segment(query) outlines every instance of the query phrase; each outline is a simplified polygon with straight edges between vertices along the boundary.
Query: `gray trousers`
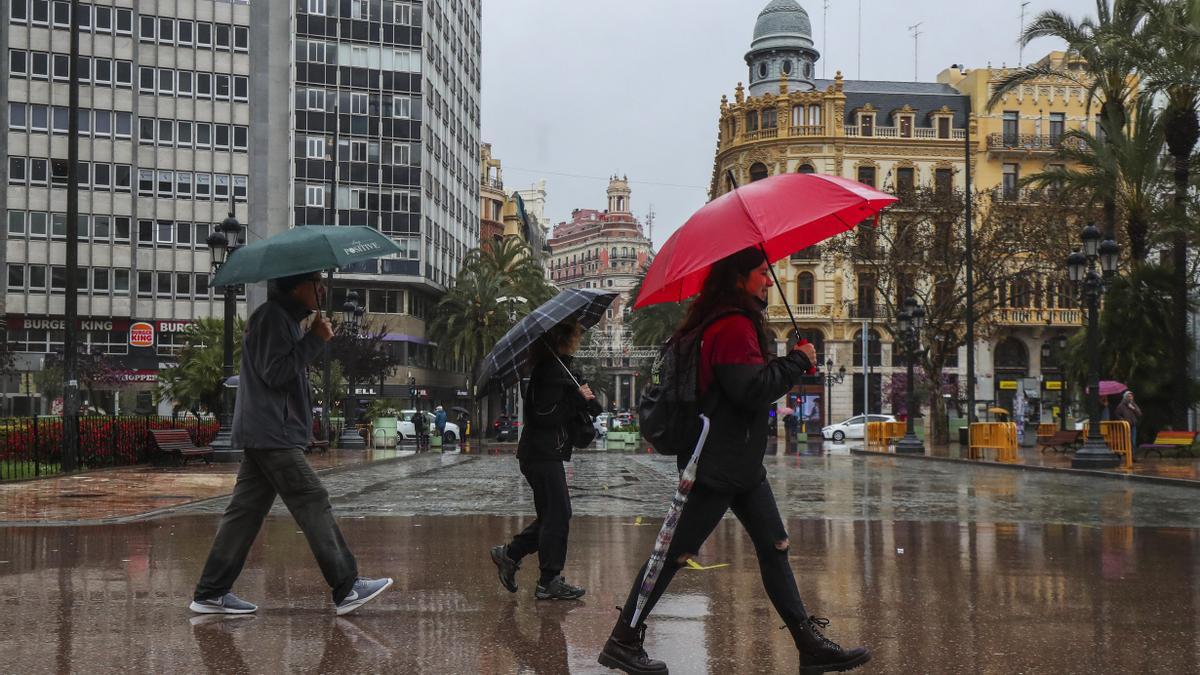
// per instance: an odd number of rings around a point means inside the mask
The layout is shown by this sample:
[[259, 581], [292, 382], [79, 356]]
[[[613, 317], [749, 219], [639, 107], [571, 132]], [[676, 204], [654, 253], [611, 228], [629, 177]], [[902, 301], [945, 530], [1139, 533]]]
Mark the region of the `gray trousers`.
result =
[[277, 496], [281, 497], [303, 532], [326, 581], [332, 589], [334, 603], [339, 602], [349, 594], [358, 575], [356, 561], [349, 549], [333, 517], [328, 494], [307, 461], [301, 449], [257, 449], [245, 451], [231, 501], [224, 513], [194, 596], [197, 601], [221, 596], [230, 591], [243, 567], [250, 548]]

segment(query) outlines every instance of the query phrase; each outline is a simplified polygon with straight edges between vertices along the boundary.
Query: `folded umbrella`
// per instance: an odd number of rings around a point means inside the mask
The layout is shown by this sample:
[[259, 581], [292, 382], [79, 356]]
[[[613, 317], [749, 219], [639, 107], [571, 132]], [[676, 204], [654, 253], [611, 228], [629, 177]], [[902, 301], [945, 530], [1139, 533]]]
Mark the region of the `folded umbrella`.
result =
[[300, 226], [242, 247], [233, 252], [215, 275], [212, 285], [217, 286], [251, 283], [322, 270], [340, 268], [358, 262], [404, 252], [391, 238], [369, 227], [357, 226]]
[[574, 316], [583, 328], [589, 328], [597, 323], [617, 296], [616, 292], [582, 288], [573, 288], [564, 290], [525, 316], [502, 337], [488, 355], [484, 358], [478, 378], [478, 396], [482, 397], [490, 391], [515, 384], [519, 380], [527, 365], [531, 346], [556, 325]]

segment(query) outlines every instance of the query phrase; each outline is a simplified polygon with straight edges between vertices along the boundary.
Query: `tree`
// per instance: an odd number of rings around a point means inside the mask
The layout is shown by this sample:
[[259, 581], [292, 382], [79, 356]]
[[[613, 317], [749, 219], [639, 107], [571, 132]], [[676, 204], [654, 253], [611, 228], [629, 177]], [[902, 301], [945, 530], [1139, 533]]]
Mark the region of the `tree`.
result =
[[[98, 400], [97, 391], [103, 388], [112, 388], [120, 383], [119, 374], [120, 370], [106, 354], [100, 351], [89, 351], [83, 344], [77, 347], [76, 370], [79, 383], [87, 393], [87, 398], [94, 406]], [[53, 400], [63, 395], [64, 366], [62, 353], [47, 354], [43, 369], [34, 375], [34, 381], [43, 395]], [[8, 361], [11, 365], [11, 354]]]
[[385, 344], [386, 328], [382, 326], [375, 330], [364, 324], [359, 332], [353, 333], [348, 330], [346, 323], [337, 323], [334, 327], [334, 335], [330, 342], [330, 356], [339, 374], [351, 383], [368, 381], [390, 375], [401, 363], [401, 359]]
[[[634, 343], [640, 346], [659, 345], [665, 342], [675, 331], [681, 323], [691, 302], [691, 298], [680, 303], [660, 303], [633, 310], [630, 320]], [[639, 295], [646, 277], [644, 273], [629, 293], [629, 306], [631, 307]]]
[[1152, 236], [1151, 226], [1160, 208], [1165, 175], [1162, 157], [1165, 143], [1164, 126], [1150, 99], [1146, 97], [1139, 102], [1136, 114], [1122, 134], [1104, 141], [1084, 130], [1071, 130], [1064, 134], [1058, 157], [1066, 164], [1051, 167], [1023, 179], [1020, 184], [1056, 192], [1069, 202], [1093, 203], [1111, 200], [1125, 221], [1125, 233], [1131, 262], [1136, 266], [1145, 261]]
[[[838, 265], [848, 263], [873, 282], [874, 299], [859, 297], [860, 311], [873, 311], [879, 316], [896, 317], [905, 298], [912, 294], [925, 309], [926, 316], [916, 368], [928, 382], [941, 382], [943, 372], [965, 342], [965, 325], [962, 319], [968, 299], [965, 281], [966, 255], [964, 236], [965, 194], [923, 189], [901, 192], [901, 201], [883, 216], [878, 229], [866, 225], [828, 241], [826, 246]], [[1062, 264], [1069, 252], [1070, 238], [1076, 229], [1063, 224], [1085, 216], [1088, 210], [1060, 202], [1048, 202], [1037, 206], [992, 202], [980, 193], [973, 199], [973, 235], [975, 294], [973, 299], [978, 335], [987, 335], [994, 327], [998, 311], [1007, 304], [1014, 288], [1031, 288], [1037, 283], [1051, 294], [1065, 283]], [[933, 421], [927, 433], [933, 444], [945, 443], [948, 437], [944, 397], [930, 389], [927, 393]], [[899, 328], [888, 324], [885, 329], [896, 336]]]
[[[224, 320], [215, 318], [203, 318], [189, 325], [184, 334], [184, 346], [178, 356], [178, 365], [160, 372], [158, 386], [158, 400], [171, 399], [176, 409], [190, 410], [200, 408], [210, 411], [220, 411], [222, 403], [224, 372]], [[246, 323], [239, 317], [234, 323], [233, 336], [233, 373], [238, 373], [240, 366], [240, 353]]]

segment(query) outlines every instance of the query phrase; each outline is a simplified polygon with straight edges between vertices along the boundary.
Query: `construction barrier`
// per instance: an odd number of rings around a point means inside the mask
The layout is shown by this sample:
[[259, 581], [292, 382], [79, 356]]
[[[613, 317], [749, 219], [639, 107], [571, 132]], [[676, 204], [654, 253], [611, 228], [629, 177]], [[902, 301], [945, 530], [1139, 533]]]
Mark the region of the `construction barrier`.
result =
[[1043, 439], [1047, 439], [1054, 436], [1054, 434], [1060, 429], [1054, 423], [1038, 423], [1036, 434], [1039, 442], [1042, 442]]
[[881, 452], [892, 452], [894, 442], [905, 436], [907, 429], [906, 422], [868, 422], [866, 431], [865, 446], [866, 451]]
[[971, 424], [969, 432], [969, 459], [985, 459], [987, 449], [995, 450], [997, 462], [1013, 463], [1017, 462], [1017, 441], [1016, 424], [1009, 422], [987, 422]]
[[[1123, 455], [1123, 468], [1127, 470], [1133, 470], [1133, 447], [1130, 424], [1123, 420], [1101, 421], [1101, 434], [1110, 450], [1117, 454]], [[1086, 421], [1083, 425], [1083, 435], [1086, 441], [1090, 426]]]

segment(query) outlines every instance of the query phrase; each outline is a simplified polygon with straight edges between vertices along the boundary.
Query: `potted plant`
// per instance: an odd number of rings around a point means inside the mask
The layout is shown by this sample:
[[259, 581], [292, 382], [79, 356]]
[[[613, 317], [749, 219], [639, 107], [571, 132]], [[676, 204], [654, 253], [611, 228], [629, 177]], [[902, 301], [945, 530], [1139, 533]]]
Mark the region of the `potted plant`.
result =
[[617, 427], [608, 433], [607, 439], [610, 444], [636, 444], [640, 435], [638, 426], [631, 424]]

